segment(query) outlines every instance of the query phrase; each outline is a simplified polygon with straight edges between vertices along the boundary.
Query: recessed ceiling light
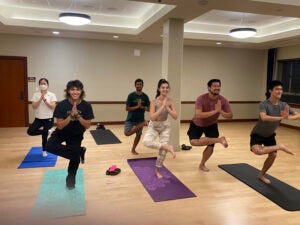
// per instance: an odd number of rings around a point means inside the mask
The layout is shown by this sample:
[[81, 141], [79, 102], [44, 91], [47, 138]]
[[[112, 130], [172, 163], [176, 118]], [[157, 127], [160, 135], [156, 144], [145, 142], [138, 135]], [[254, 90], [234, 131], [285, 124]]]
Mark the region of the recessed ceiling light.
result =
[[217, 45], [222, 45], [222, 42], [216, 42]]
[[53, 31], [52, 34], [55, 35], [59, 35], [61, 33], [58, 31]]
[[230, 31], [230, 36], [241, 39], [248, 38], [254, 36], [256, 33], [257, 32], [255, 28], [236, 28], [231, 30]]
[[119, 36], [117, 35], [113, 35], [114, 40], [115, 39], [119, 39]]
[[59, 16], [59, 20], [64, 23], [75, 26], [85, 25], [91, 22], [91, 18], [90, 16], [86, 14], [76, 13], [67, 12], [65, 13], [60, 13]]

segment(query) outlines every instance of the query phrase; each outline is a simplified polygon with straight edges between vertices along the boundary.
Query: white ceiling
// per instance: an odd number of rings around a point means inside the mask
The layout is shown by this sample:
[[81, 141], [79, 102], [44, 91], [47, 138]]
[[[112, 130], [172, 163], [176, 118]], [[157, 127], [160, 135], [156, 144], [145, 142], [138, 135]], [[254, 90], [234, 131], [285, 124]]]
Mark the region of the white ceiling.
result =
[[[300, 0], [138, 0], [134, 1], [122, 0], [0, 0], [0, 33], [10, 33], [30, 35], [53, 36], [52, 31], [59, 31], [61, 37], [67, 37], [108, 40], [153, 43], [161, 43], [162, 28], [165, 21], [170, 18], [184, 19], [184, 45], [197, 45], [212, 46], [219, 42], [225, 47], [264, 48], [270, 48], [284, 46], [292, 44], [300, 44]], [[85, 13], [91, 15], [92, 21], [89, 25], [81, 26], [72, 26], [61, 23], [58, 19], [58, 15], [63, 12], [70, 12]], [[252, 27], [257, 29], [257, 34], [252, 38], [240, 40], [229, 36], [229, 30], [238, 27]], [[113, 35], [118, 35], [119, 39], [113, 39]]]

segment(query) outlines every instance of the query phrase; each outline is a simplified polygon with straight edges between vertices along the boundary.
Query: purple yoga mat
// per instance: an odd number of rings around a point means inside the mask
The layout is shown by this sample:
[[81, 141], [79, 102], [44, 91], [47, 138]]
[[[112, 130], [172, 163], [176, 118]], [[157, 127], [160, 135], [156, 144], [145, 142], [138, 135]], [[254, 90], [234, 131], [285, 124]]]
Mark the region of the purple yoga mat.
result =
[[127, 159], [128, 163], [147, 191], [154, 201], [155, 202], [171, 200], [186, 198], [195, 197], [197, 196], [191, 191], [175, 176], [164, 166], [160, 170], [160, 172], [163, 177], [161, 180], [157, 178], [154, 172], [155, 167], [156, 157], [150, 157], [152, 158], [147, 158]]

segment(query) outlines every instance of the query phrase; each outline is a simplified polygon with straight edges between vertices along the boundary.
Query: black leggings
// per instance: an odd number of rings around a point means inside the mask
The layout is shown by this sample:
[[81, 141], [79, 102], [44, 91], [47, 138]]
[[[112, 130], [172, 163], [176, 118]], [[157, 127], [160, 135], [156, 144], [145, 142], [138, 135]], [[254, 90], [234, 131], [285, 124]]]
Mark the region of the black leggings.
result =
[[[47, 141], [48, 133], [49, 129], [51, 129], [53, 125], [53, 118], [44, 119], [40, 119], [36, 118], [35, 119], [32, 124], [31, 124], [27, 130], [27, 134], [31, 136], [42, 135], [42, 146], [44, 152], [45, 150]], [[43, 129], [40, 128], [43, 127]]]
[[[83, 150], [82, 146], [81, 148], [81, 143], [83, 139], [83, 134], [81, 134], [74, 136], [68, 136], [59, 134], [57, 131], [54, 131], [48, 141], [46, 146], [46, 150], [51, 153], [62, 157], [70, 160], [69, 163], [68, 170], [68, 174], [75, 176], [80, 162], [80, 156]], [[61, 144], [66, 141], [66, 145]]]

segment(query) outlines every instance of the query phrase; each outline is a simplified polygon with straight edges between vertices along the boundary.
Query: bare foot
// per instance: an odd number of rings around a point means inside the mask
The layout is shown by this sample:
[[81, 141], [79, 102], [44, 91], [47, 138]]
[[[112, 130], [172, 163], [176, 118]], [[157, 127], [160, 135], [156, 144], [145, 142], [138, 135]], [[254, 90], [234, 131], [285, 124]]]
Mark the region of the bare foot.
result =
[[282, 144], [278, 144], [279, 150], [281, 150], [289, 154], [294, 155], [294, 154], [283, 145]]
[[270, 180], [261, 175], [258, 177], [262, 182], [264, 182], [265, 184], [269, 184], [272, 182]]
[[132, 133], [136, 132], [136, 128], [138, 127], [134, 126], [133, 126], [130, 131]]
[[136, 155], [140, 154], [139, 153], [135, 151], [131, 151], [132, 154]]
[[228, 144], [225, 137], [223, 136], [221, 137], [220, 138], [221, 142], [220, 142], [226, 149], [228, 146]]
[[205, 165], [201, 165], [200, 163], [199, 168], [200, 169], [205, 172], [209, 172], [209, 170]]
[[168, 146], [169, 150], [168, 150], [174, 159], [175, 159], [176, 155], [176, 152], [175, 154], [174, 149], [172, 145], [170, 145]]
[[176, 153], [175, 153], [172, 145], [164, 144], [161, 146], [162, 151], [163, 150], [165, 150], [171, 154], [174, 159], [176, 157]]
[[155, 173], [158, 179], [164, 178], [163, 177], [159, 172], [157, 168], [155, 169]]

